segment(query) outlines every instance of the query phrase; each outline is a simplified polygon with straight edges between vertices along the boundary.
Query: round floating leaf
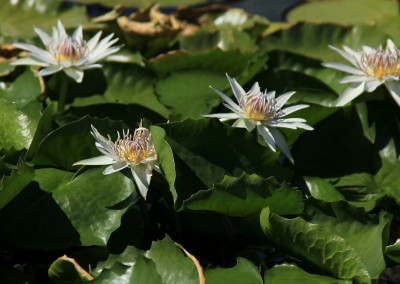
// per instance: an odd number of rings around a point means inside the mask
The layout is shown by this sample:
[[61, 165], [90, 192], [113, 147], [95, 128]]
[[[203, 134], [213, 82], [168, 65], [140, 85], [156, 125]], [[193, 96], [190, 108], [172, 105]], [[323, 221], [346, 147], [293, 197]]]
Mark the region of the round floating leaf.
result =
[[230, 268], [221, 268], [205, 269], [205, 276], [207, 283], [219, 283], [242, 284], [252, 284], [263, 283], [261, 276], [257, 268], [253, 263], [248, 260], [244, 258], [238, 258], [237, 263], [234, 267]]
[[155, 85], [155, 90], [161, 102], [167, 107], [171, 109], [172, 114], [180, 119], [191, 118], [200, 118], [202, 114], [208, 114], [212, 108], [219, 104], [220, 100], [218, 95], [214, 91], [209, 88], [210, 85], [217, 89], [226, 89], [229, 83], [224, 74], [219, 73], [207, 70], [197, 69], [175, 72], [164, 78], [159, 80]]
[[93, 277], [81, 267], [75, 260], [64, 255], [64, 256], [60, 257], [53, 263], [51, 265], [48, 272], [50, 279], [55, 283], [64, 283], [68, 281], [70, 283], [81, 283], [85, 281], [89, 281], [93, 279]]
[[310, 223], [299, 217], [294, 219], [287, 219], [274, 214], [269, 214], [268, 207], [261, 212], [260, 221], [262, 229], [271, 241], [288, 253], [309, 263], [339, 278], [348, 279], [353, 279], [359, 283], [370, 283], [371, 281], [366, 267], [357, 251], [344, 239], [327, 226]]
[[316, 199], [321, 200], [327, 202], [333, 202], [341, 200], [345, 200], [344, 196], [339, 192], [341, 191], [336, 190], [334, 186], [328, 182], [320, 178], [316, 177], [304, 177], [305, 181], [312, 196]]
[[[243, 129], [234, 128], [228, 125], [220, 123], [217, 119], [203, 119], [201, 120], [187, 120], [179, 122], [158, 125], [165, 130], [166, 134], [165, 140], [168, 142], [174, 154], [174, 158], [177, 176], [175, 186], [180, 200], [186, 199], [198, 190], [212, 187], [213, 184], [221, 182], [225, 175], [237, 177], [241, 175], [244, 171], [250, 174], [255, 173], [264, 177], [275, 176], [280, 182], [291, 175], [289, 171], [281, 166], [277, 160], [278, 155], [265, 146], [259, 145], [254, 133], [250, 133]], [[205, 148], [204, 145], [210, 145]]]
[[395, 20], [395, 19], [400, 20], [398, 17], [398, 11], [399, 9], [397, 1], [391, 0], [387, 1], [373, 0], [330, 0], [328, 1], [311, 1], [295, 7], [294, 9], [290, 10], [287, 16], [288, 21], [295, 21], [312, 20], [321, 21], [342, 22], [352, 24], [363, 23], [380, 22], [388, 19]]
[[[134, 64], [110, 63], [105, 63], [103, 69], [108, 82], [108, 86], [104, 95], [102, 98], [107, 102], [117, 102], [123, 104], [131, 104], [135, 103], [148, 108], [156, 112], [165, 117], [168, 117], [169, 112], [157, 99], [153, 90], [153, 86], [155, 78], [153, 74], [144, 68]], [[73, 105], [85, 105], [92, 104], [92, 98], [87, 98], [83, 99], [76, 99]]]
[[68, 170], [76, 170], [77, 168], [71, 165], [77, 161], [101, 155], [95, 146], [95, 141], [90, 133], [91, 129], [91, 125], [95, 126], [105, 138], [108, 133], [115, 140], [117, 135], [117, 131], [121, 131], [124, 129], [129, 129], [125, 123], [114, 121], [107, 119], [99, 119], [84, 117], [82, 119], [66, 124], [52, 132], [43, 139], [39, 146], [37, 153], [32, 161], [35, 165], [46, 166], [50, 166]]
[[349, 284], [354, 283], [350, 280], [341, 280], [334, 278], [326, 276], [314, 274], [309, 273], [300, 268], [295, 265], [284, 263], [286, 264], [277, 265], [270, 269], [265, 272], [264, 277], [264, 283], [285, 284], [295, 284], [299, 283], [316, 284]]
[[371, 214], [366, 214], [362, 208], [355, 208], [350, 206], [343, 202], [333, 203], [328, 206], [324, 203], [314, 206], [308, 206], [306, 212], [313, 218], [309, 222], [323, 226], [327, 226], [348, 242], [353, 249], [357, 252], [368, 271], [371, 279], [378, 279], [381, 274], [386, 267], [384, 256], [384, 248], [387, 244], [389, 238], [387, 229], [390, 224], [392, 217], [385, 212], [381, 211], [379, 215]]
[[388, 258], [397, 263], [400, 263], [400, 239], [396, 239], [398, 240], [392, 245], [387, 246], [386, 249], [385, 254]]
[[27, 149], [32, 141], [39, 120], [41, 107], [40, 103], [32, 102], [32, 105], [28, 106], [24, 109], [19, 110], [16, 103], [0, 100], [0, 149], [9, 149], [13, 146], [16, 150]]
[[42, 90], [38, 77], [35, 77], [33, 73], [28, 69], [24, 73], [17, 77], [15, 81], [8, 86], [6, 84], [4, 88], [0, 87], [0, 98], [1, 98], [9, 102], [15, 102], [18, 108], [20, 109], [24, 107], [31, 102], [36, 100], [37, 97], [41, 94]]
[[34, 178], [34, 172], [33, 168], [29, 167], [26, 163], [20, 162], [18, 166], [17, 170], [12, 171], [11, 176], [3, 176], [1, 181], [0, 194], [0, 209], [4, 207], [8, 203], [23, 190], [25, 186], [29, 184]]
[[82, 6], [74, 6], [68, 10], [67, 4], [60, 1], [52, 0], [53, 1], [32, 0], [12, 1], [2, 0], [2, 8], [0, 12], [0, 17], [2, 20], [0, 24], [0, 33], [3, 37], [8, 38], [25, 40], [37, 36], [33, 29], [34, 24], [47, 32], [51, 32], [51, 26], [55, 26], [59, 18], [66, 28], [75, 27], [80, 24], [84, 24], [87, 22], [86, 9]]
[[157, 160], [158, 164], [165, 176], [169, 184], [170, 188], [174, 201], [178, 200], [177, 199], [177, 195], [175, 187], [175, 181], [176, 177], [175, 164], [173, 154], [171, 149], [167, 142], [164, 140], [166, 135], [165, 131], [161, 127], [155, 126], [151, 126], [150, 128], [152, 135], [154, 146], [156, 150], [157, 156]]
[[293, 189], [290, 185], [285, 182], [281, 184], [277, 182], [275, 178], [271, 177], [266, 179], [255, 174], [251, 175], [243, 173], [243, 175], [237, 178], [225, 176], [221, 183], [216, 184], [211, 188], [207, 190], [202, 190], [194, 194], [183, 202], [183, 208], [193, 210], [203, 210], [216, 212], [231, 216], [241, 217], [250, 215], [268, 206], [272, 212], [281, 215], [289, 215], [300, 214], [303, 209], [303, 202], [301, 192]]
[[253, 53], [244, 53], [237, 50], [232, 50], [224, 51], [218, 48], [213, 49], [201, 52], [194, 52], [178, 51], [162, 54], [150, 60], [147, 64], [150, 70], [154, 71], [161, 76], [164, 76], [171, 72], [195, 68], [208, 69], [218, 72], [222, 74], [228, 73], [232, 76], [236, 76], [243, 72], [243, 71], [252, 59], [254, 55]]
[[190, 258], [186, 257], [182, 251], [174, 243], [167, 235], [164, 239], [153, 243], [149, 251], [142, 251], [133, 247], [127, 247], [125, 251], [119, 255], [111, 255], [105, 262], [101, 262], [93, 271], [99, 275], [92, 283], [110, 283], [111, 280], [120, 283], [164, 283], [168, 284], [191, 283], [199, 283], [199, 276], [195, 265]]
[[85, 246], [96, 245], [106, 245], [111, 233], [119, 227], [121, 218], [127, 209], [127, 207], [117, 210], [110, 207], [123, 201], [129, 197], [136, 190], [132, 180], [120, 173], [116, 173], [109, 175], [102, 175], [103, 167], [98, 167], [87, 171], [70, 180], [66, 178], [69, 173], [54, 169], [41, 169], [36, 171], [35, 180], [38, 182], [41, 189], [51, 193], [54, 200], [61, 208], [74, 228], [79, 233], [81, 244]]
[[384, 191], [376, 182], [373, 175], [366, 173], [361, 173], [355, 174], [338, 178], [332, 178], [328, 184], [334, 184], [337, 191], [339, 191], [345, 198], [348, 203], [356, 207], [363, 207], [366, 212], [368, 212], [375, 208], [379, 203], [379, 202], [385, 195]]
[[340, 48], [343, 44], [355, 49], [361, 49], [363, 45], [367, 45], [376, 48], [381, 44], [385, 43], [388, 37], [378, 28], [369, 25], [352, 27], [330, 23], [307, 23], [299, 22], [285, 29], [279, 30], [266, 36], [261, 40], [260, 45], [262, 49], [271, 50], [275, 49], [288, 51], [324, 61], [330, 61], [347, 63], [347, 61], [336, 52], [330, 49], [327, 45], [332, 45]]

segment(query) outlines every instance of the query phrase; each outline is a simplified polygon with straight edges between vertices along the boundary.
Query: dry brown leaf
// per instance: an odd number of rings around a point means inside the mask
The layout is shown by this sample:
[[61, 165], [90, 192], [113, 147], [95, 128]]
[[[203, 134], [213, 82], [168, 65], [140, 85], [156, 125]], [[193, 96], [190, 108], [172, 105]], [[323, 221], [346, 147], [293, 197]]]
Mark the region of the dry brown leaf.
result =
[[204, 274], [203, 269], [196, 257], [189, 253], [184, 247], [177, 243], [174, 243], [183, 250], [188, 257], [192, 260], [196, 267], [198, 272], [199, 282], [199, 284], [206, 284], [206, 280]]
[[117, 19], [117, 22], [122, 30], [132, 36], [136, 36], [152, 38], [168, 36], [173, 37], [177, 35], [181, 30], [181, 22], [176, 19], [174, 15], [168, 15], [164, 14], [159, 11], [159, 4], [154, 4], [146, 8], [141, 9], [137, 12], [131, 15], [130, 17], [122, 16]]
[[83, 276], [89, 279], [89, 280], [93, 280], [95, 278], [91, 275], [78, 264], [75, 260], [75, 259], [67, 257], [68, 256], [64, 255], [63, 256], [58, 259], [60, 259], [66, 261], [67, 261], [73, 264], [79, 273]]

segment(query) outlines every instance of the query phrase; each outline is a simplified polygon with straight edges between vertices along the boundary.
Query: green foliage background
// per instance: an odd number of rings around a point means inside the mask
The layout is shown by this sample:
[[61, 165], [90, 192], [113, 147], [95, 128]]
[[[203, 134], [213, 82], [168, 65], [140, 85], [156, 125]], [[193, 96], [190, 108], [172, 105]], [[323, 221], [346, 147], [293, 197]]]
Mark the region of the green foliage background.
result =
[[[286, 23], [271, 23], [265, 18], [228, 7], [179, 8], [164, 16], [154, 5], [144, 11], [146, 28], [143, 34], [123, 27], [121, 21], [131, 21], [119, 7], [96, 18], [87, 17], [85, 5], [72, 5], [59, 1], [14, 1], [0, 0], [0, 171], [2, 176], [0, 190], [0, 283], [199, 283], [202, 275], [210, 283], [368, 283], [380, 281], [396, 283], [400, 278], [394, 271], [400, 264], [400, 160], [400, 110], [383, 85], [372, 93], [365, 93], [344, 108], [334, 107], [334, 102], [347, 86], [338, 82], [346, 73], [322, 67], [321, 62], [333, 61], [345, 63], [328, 45], [358, 49], [365, 45], [377, 47], [389, 38], [400, 45], [400, 24], [399, 3], [394, 0], [342, 0], [308, 1], [289, 10]], [[102, 69], [86, 71], [84, 81], [78, 85], [71, 80], [65, 112], [56, 112], [61, 74], [43, 78], [34, 77], [37, 67], [11, 66], [19, 51], [8, 49], [14, 41], [41, 44], [33, 29], [33, 24], [48, 32], [58, 19], [62, 20], [69, 32], [81, 24], [87, 39], [101, 28], [104, 35], [114, 32], [123, 46], [120, 52], [107, 58]], [[235, 78], [248, 91], [257, 80], [262, 89], [276, 90], [278, 95], [288, 91], [297, 91], [288, 104], [308, 103], [310, 107], [296, 112], [295, 116], [305, 118], [315, 131], [283, 130], [296, 164], [290, 164], [279, 151], [275, 153], [253, 132], [232, 127], [215, 119], [205, 119], [201, 115], [228, 111], [208, 85], [232, 95], [225, 73]], [[73, 167], [74, 162], [100, 155], [89, 132], [91, 123], [102, 133], [116, 139], [117, 131], [137, 128], [141, 118], [152, 133], [162, 174], [154, 172], [146, 201], [139, 197], [129, 171], [102, 176], [103, 167]], [[124, 6], [149, 5], [149, 1], [121, 1]], [[76, 1], [83, 4], [100, 3], [111, 8], [115, 1]], [[160, 1], [163, 6], [175, 5], [178, 1]], [[184, 1], [188, 4], [198, 4], [205, 1]]]

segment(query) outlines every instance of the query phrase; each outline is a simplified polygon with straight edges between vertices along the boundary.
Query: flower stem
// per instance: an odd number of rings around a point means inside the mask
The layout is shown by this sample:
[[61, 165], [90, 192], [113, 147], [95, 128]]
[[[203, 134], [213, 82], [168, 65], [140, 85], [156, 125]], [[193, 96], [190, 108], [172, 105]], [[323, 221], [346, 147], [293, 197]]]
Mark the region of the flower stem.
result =
[[68, 84], [69, 80], [68, 76], [62, 73], [61, 74], [60, 91], [59, 95], [58, 106], [58, 111], [60, 112], [64, 110], [66, 99], [68, 91]]

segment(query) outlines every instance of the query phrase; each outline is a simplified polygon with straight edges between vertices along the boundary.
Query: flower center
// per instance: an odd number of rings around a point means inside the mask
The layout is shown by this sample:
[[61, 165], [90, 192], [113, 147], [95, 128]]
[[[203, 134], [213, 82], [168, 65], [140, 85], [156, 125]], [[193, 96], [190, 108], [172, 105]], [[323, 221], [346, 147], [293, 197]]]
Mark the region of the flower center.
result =
[[361, 60], [362, 65], [361, 68], [370, 76], [378, 78], [382, 78], [389, 75], [398, 76], [400, 75], [400, 53], [397, 48], [395, 53], [388, 49], [384, 50], [381, 47], [372, 53], [368, 54], [363, 53]]
[[122, 159], [128, 162], [133, 164], [138, 165], [143, 161], [149, 158], [156, 159], [156, 154], [153, 142], [150, 131], [147, 128], [139, 127], [135, 132], [133, 136], [129, 134], [129, 130], [126, 134], [124, 132], [122, 140], [119, 135], [114, 147], [115, 153]]
[[51, 45], [48, 49], [50, 53], [52, 53], [54, 57], [57, 61], [68, 61], [72, 63], [86, 56], [87, 56], [88, 50], [87, 46], [85, 41], [83, 41], [79, 42], [68, 36], [65, 40], [55, 46]]
[[243, 96], [239, 104], [244, 111], [247, 117], [255, 121], [268, 121], [280, 115], [280, 109], [277, 107], [275, 98], [271, 97], [273, 96], [269, 97], [264, 93], [260, 92], [258, 93], [254, 93]]

